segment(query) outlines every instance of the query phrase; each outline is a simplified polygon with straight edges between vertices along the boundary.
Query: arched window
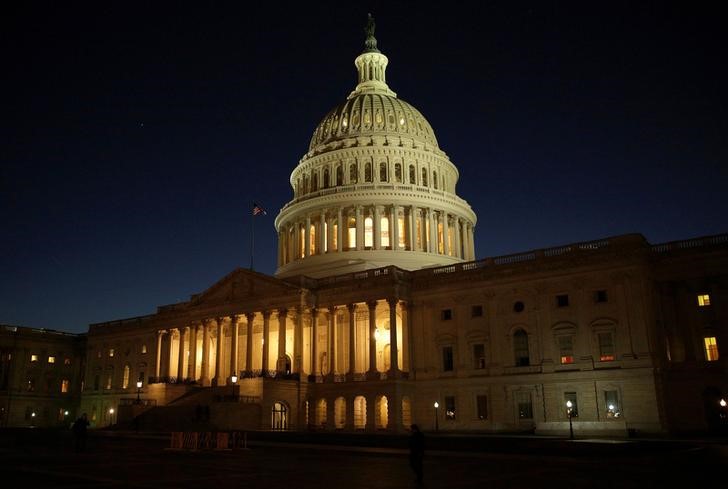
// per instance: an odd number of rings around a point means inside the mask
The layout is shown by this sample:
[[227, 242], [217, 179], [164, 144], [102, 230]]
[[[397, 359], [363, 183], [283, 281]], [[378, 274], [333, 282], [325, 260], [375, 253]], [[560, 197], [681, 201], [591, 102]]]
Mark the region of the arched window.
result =
[[433, 185], [434, 189], [438, 189], [438, 185], [437, 172], [434, 172], [433, 170]]
[[388, 423], [388, 400], [386, 396], [381, 396], [376, 399], [375, 412], [375, 429], [380, 429], [382, 430], [387, 429]]
[[317, 240], [316, 239], [316, 226], [313, 224], [311, 224], [309, 230], [309, 241], [310, 255], [314, 255], [317, 253], [316, 244]]
[[317, 427], [326, 428], [327, 418], [327, 400], [322, 398], [317, 402], [316, 407], [316, 414], [315, 418]]
[[323, 184], [323, 188], [329, 188], [330, 186], [330, 180], [329, 169], [325, 167], [324, 171]]
[[355, 249], [357, 245], [356, 238], [356, 217], [349, 217], [348, 220], [348, 249]]
[[358, 182], [358, 177], [357, 166], [355, 163], [350, 165], [349, 172], [349, 182], [350, 184], [354, 184]]
[[380, 163], [379, 172], [379, 181], [382, 182], [387, 182], [388, 180], [387, 169], [387, 165], [385, 162], [381, 162], [383, 163]]
[[400, 183], [402, 183], [402, 167], [400, 163], [396, 163], [395, 166], [395, 182]]
[[408, 396], [402, 396], [402, 424], [405, 428], [409, 428], [412, 423], [411, 408], [411, 402]]
[[343, 170], [341, 165], [336, 166], [336, 185], [339, 186], [343, 185]]
[[272, 414], [271, 429], [279, 431], [283, 431], [287, 429], [287, 409], [286, 405], [281, 402], [274, 402], [272, 409]]
[[368, 163], [365, 164], [365, 182], [372, 182], [372, 164], [368, 162]]
[[354, 414], [353, 412], [354, 428], [357, 430], [364, 430], [366, 426], [367, 408], [367, 404], [365, 396], [356, 396], [354, 400]]
[[315, 192], [318, 190], [318, 175], [315, 171], [312, 176], [312, 191]]
[[307, 194], [308, 192], [309, 185], [308, 184], [309, 180], [308, 175], [305, 174], [303, 177], [303, 194]]
[[409, 181], [408, 183], [412, 184], [416, 184], [416, 170], [415, 166], [411, 164], [410, 166], [409, 164]]
[[386, 248], [390, 246], [389, 231], [389, 217], [381, 217], [380, 222], [380, 234], [381, 232], [380, 244], [382, 248]]
[[517, 329], [513, 335], [513, 343], [515, 362], [515, 366], [530, 366], [530, 361], [528, 335], [523, 329]]
[[335, 429], [344, 429], [346, 421], [346, 402], [344, 397], [339, 397], [335, 399], [334, 408], [334, 417]]
[[427, 168], [422, 168], [422, 174], [421, 185], [424, 186], [428, 186]]
[[128, 364], [124, 366], [123, 375], [122, 387], [123, 389], [127, 389], [129, 385], [130, 371], [130, 367]]

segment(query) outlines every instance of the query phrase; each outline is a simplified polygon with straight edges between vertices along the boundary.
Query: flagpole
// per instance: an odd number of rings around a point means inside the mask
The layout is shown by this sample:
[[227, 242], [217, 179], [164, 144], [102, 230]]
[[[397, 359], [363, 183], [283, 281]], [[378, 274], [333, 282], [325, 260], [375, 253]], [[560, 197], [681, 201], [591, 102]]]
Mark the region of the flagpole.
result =
[[[250, 270], [253, 271], [254, 269], [253, 263], [254, 251], [254, 226], [255, 216], [254, 212], [251, 212], [251, 233], [250, 256]], [[255, 205], [255, 203], [253, 203], [253, 208]]]

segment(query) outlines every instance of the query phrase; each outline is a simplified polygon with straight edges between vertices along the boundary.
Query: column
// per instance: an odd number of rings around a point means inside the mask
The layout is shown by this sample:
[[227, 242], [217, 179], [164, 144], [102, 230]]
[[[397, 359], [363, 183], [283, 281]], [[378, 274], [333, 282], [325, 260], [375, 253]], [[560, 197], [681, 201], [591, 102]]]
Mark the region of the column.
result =
[[449, 217], [447, 212], [443, 212], [443, 255], [450, 255], [451, 252], [449, 242]]
[[301, 258], [301, 254], [302, 250], [300, 248], [300, 224], [296, 221], [294, 224], [294, 236], [293, 251], [293, 255], [294, 255], [292, 260], [296, 260]]
[[210, 324], [209, 320], [203, 320], [202, 324], [203, 334], [202, 356], [201, 363], [201, 372], [200, 381], [201, 385], [206, 386], [210, 386], [209, 369], [209, 334]]
[[335, 375], [336, 363], [336, 350], [335, 346], [336, 336], [336, 307], [332, 305], [329, 308], [329, 316], [327, 337], [328, 343], [327, 351], [328, 361], [328, 374], [329, 380], [333, 380], [333, 376]]
[[389, 370], [390, 377], [395, 377], [399, 373], [398, 358], [398, 343], [397, 338], [398, 334], [397, 329], [397, 318], [396, 311], [398, 302], [398, 298], [390, 298], [387, 300], [389, 307], [390, 329], [390, 372]]
[[185, 346], [186, 328], [179, 328], [179, 352], [178, 361], [177, 376], [178, 382], [184, 381], [185, 377], [184, 368], [186, 348]]
[[381, 225], [380, 206], [375, 205], [373, 209], [373, 231], [374, 235], [373, 246], [375, 250], [381, 250]]
[[364, 249], [364, 225], [362, 215], [362, 209], [361, 205], [357, 205], [355, 209], [356, 229], [356, 250], [360, 250]]
[[434, 212], [429, 208], [427, 212], [427, 216], [429, 223], [429, 227], [430, 231], [429, 235], [429, 252], [431, 253], [438, 254], [439, 252], [438, 241], [437, 224], [437, 217], [436, 212]]
[[398, 217], [399, 211], [397, 204], [392, 204], [392, 208], [391, 213], [392, 216], [391, 221], [391, 227], [392, 231], [391, 235], [393, 242], [392, 250], [399, 250], [399, 232]]
[[[348, 304], [347, 308], [349, 315], [349, 333], [348, 338], [349, 362], [347, 380], [352, 381], [356, 370], [356, 365], [355, 334], [355, 320], [356, 304]], [[346, 413], [350, 412], [353, 420], [353, 410]], [[347, 418], [348, 421], [349, 416]]]
[[216, 357], [215, 366], [215, 375], [213, 380], [213, 384], [218, 386], [225, 385], [224, 379], [222, 377], [222, 373], [223, 365], [222, 361], [223, 353], [223, 349], [222, 347], [224, 339], [223, 328], [223, 318], [218, 316], [215, 320], [217, 327]]
[[196, 368], [197, 364], [196, 360], [197, 356], [197, 325], [193, 323], [190, 326], [190, 330], [189, 347], [190, 355], [188, 363], [188, 378], [192, 380], [193, 382], [197, 380], [196, 373]]
[[172, 365], [174, 338], [174, 334], [177, 329], [170, 329], [168, 335], [168, 341], [169, 339], [168, 348], [167, 369], [167, 376], [171, 381], [172, 373]]
[[[327, 252], [331, 252], [335, 249], [333, 247], [334, 239], [333, 229], [334, 229], [333, 223], [333, 219], [329, 218], [326, 222], [327, 222], [327, 230], [326, 228], [327, 236]], [[337, 242], [337, 252], [339, 245]]]
[[469, 239], [471, 258], [473, 260], [477, 259], [476, 258], [474, 246], [474, 226], [471, 224], [469, 227]]
[[293, 372], [301, 374], [303, 371], [303, 310], [301, 306], [297, 306], [295, 310], [296, 316], [294, 334], [294, 353]]
[[157, 337], [156, 360], [156, 365], [155, 376], [158, 382], [161, 376], [161, 369], [162, 337], [165, 331], [157, 331]]
[[409, 207], [408, 232], [408, 237], [409, 245], [408, 249], [411, 251], [415, 251], [417, 247], [417, 240], [415, 235], [416, 225], [415, 218], [416, 220], [416, 209], [414, 205]]
[[264, 321], [263, 326], [262, 354], [261, 369], [263, 376], [266, 375], [269, 368], [269, 332], [271, 311], [263, 311], [263, 317]]
[[305, 239], [304, 243], [305, 257], [309, 257], [311, 255], [310, 242], [310, 233], [311, 221], [310, 216], [306, 216], [304, 233]]
[[410, 362], [412, 357], [411, 354], [411, 336], [412, 332], [410, 322], [410, 313], [409, 304], [401, 300], [399, 303], [401, 318], [402, 329], [398, 331], [398, 336], [402, 338], [401, 342], [402, 348], [402, 356], [403, 360], [401, 365], [399, 365], [400, 370], [410, 372], [411, 370]]
[[[371, 301], [366, 303], [369, 309], [369, 369], [366, 377], [379, 379], [376, 366], [376, 338], [375, 334], [376, 328], [376, 313], [377, 301]], [[369, 413], [369, 405], [367, 408], [367, 413]]]
[[245, 369], [247, 374], [251, 375], [254, 370], [253, 359], [253, 326], [255, 315], [255, 313], [247, 313], [246, 316], [247, 321], [246, 328], [246, 358]]
[[278, 328], [279, 326], [278, 335], [278, 367], [277, 369], [279, 374], [286, 374], [286, 329], [287, 309], [279, 309], [278, 314]]
[[343, 237], [343, 231], [344, 227], [343, 220], [343, 209], [339, 206], [337, 220], [338, 218], [337, 227], [337, 252], [341, 252], [344, 248]]
[[324, 245], [326, 242], [326, 228], [325, 211], [321, 210], [319, 222], [319, 229], [316, 235], [317, 241], [317, 254], [324, 254], [326, 251]]
[[230, 315], [231, 329], [231, 343], [230, 366], [229, 372], [231, 378], [232, 375], [239, 376], [238, 361], [238, 346], [239, 324], [237, 315]]
[[318, 362], [317, 357], [318, 353], [317, 348], [317, 310], [315, 307], [311, 309], [311, 340], [310, 349], [311, 359], [310, 363], [311, 367], [311, 375], [315, 377], [318, 373]]
[[459, 218], [455, 217], [454, 221], [455, 229], [454, 236], [455, 234], [455, 251], [454, 256], [461, 258], [463, 257], [461, 242], [461, 231], [460, 222]]
[[397, 244], [395, 241], [395, 207], [393, 203], [389, 210], [389, 229], [390, 249], [393, 250], [397, 249]]

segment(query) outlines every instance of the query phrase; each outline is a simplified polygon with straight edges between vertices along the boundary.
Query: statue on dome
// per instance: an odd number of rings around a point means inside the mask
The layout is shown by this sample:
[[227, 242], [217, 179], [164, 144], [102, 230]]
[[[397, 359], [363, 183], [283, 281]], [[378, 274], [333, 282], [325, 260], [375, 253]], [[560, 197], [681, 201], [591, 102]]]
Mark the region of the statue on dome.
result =
[[367, 24], [364, 30], [366, 35], [365, 48], [366, 46], [365, 52], [380, 52], [377, 48], [377, 41], [374, 35], [375, 29], [376, 27], [374, 19], [369, 12]]

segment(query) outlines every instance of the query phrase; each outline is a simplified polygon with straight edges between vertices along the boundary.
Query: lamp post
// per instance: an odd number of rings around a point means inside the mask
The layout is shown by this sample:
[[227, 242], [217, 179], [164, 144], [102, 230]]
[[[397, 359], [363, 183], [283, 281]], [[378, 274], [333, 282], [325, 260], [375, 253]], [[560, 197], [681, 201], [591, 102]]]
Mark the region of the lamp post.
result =
[[140, 380], [136, 382], [137, 392], [137, 396], [136, 403], [139, 404], [141, 403], [140, 396], [142, 385], [143, 384], [141, 380]]
[[574, 440], [573, 426], [572, 422], [573, 410], [573, 405], [570, 399], [566, 403], [567, 413], [569, 424], [570, 439]]
[[238, 379], [237, 375], [233, 374], [231, 377], [231, 401], [234, 400], [235, 396], [235, 386], [238, 380]]
[[438, 412], [439, 404], [436, 400], [434, 403], [434, 407], [435, 425], [435, 432], [437, 432], [439, 428], [438, 423]]

